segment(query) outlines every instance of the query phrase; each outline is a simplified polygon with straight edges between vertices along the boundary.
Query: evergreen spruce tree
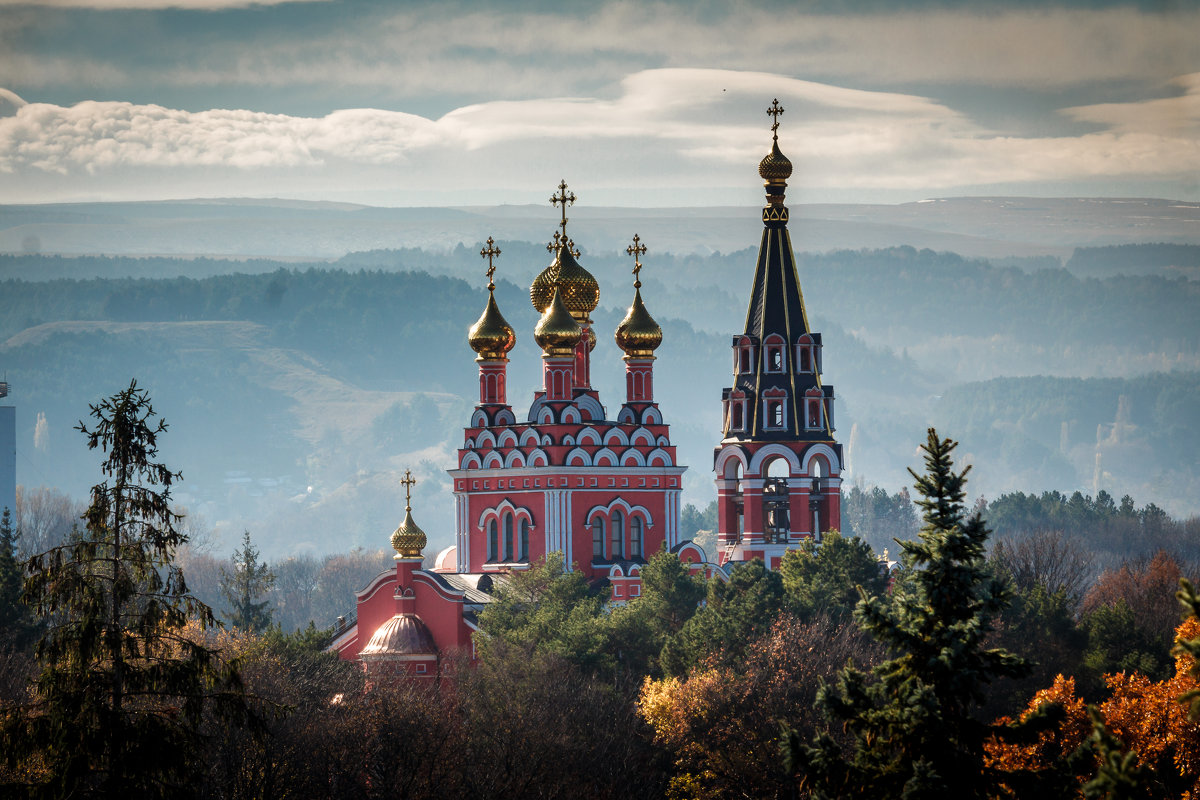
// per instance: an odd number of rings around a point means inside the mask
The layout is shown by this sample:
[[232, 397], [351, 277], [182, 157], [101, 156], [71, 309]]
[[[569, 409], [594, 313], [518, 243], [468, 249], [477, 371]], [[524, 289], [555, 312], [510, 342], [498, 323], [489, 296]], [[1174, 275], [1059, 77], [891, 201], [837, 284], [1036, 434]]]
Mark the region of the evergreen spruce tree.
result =
[[203, 769], [201, 723], [206, 711], [253, 722], [237, 674], [212, 651], [185, 634], [190, 619], [204, 627], [214, 625], [212, 610], [189, 595], [181, 572], [171, 559], [186, 537], [175, 527], [180, 517], [169, 509], [170, 486], [181, 476], [156, 460], [158, 436], [166, 430], [165, 422], [156, 419], [147, 393], [132, 382], [127, 389], [90, 407], [95, 426], [78, 424], [91, 449], [102, 449], [104, 481], [93, 487], [81, 535], [30, 560], [24, 598], [39, 615], [52, 621], [35, 650], [40, 668], [31, 705], [6, 710], [0, 720], [0, 748], [14, 773], [27, 776], [26, 793], [33, 797], [176, 798], [188, 796], [198, 770]]
[[249, 532], [244, 530], [242, 548], [234, 553], [232, 571], [222, 568], [220, 590], [230, 609], [227, 619], [231, 625], [245, 632], [256, 633], [264, 631], [271, 623], [273, 613], [269, 600], [258, 600], [274, 586], [275, 576], [266, 563], [259, 561], [259, 552], [252, 544]]
[[993, 734], [1012, 739], [1013, 729], [984, 724], [972, 716], [991, 680], [1004, 676], [1021, 677], [1029, 669], [1023, 660], [1005, 651], [983, 646], [992, 621], [1008, 601], [1006, 586], [987, 571], [984, 548], [989, 533], [978, 514], [966, 516], [963, 487], [968, 468], [956, 473], [950, 457], [957, 443], [939, 438], [931, 428], [925, 446], [925, 473], [914, 473], [924, 522], [917, 541], [901, 542], [906, 578], [898, 583], [893, 597], [865, 597], [854, 613], [861, 628], [889, 647], [895, 656], [874, 669], [873, 678], [851, 667], [844, 669], [835, 686], [824, 686], [817, 700], [831, 719], [853, 736], [853, 751], [846, 753], [826, 733], [807, 746], [786, 731], [782, 747], [785, 759], [814, 797], [963, 798], [997, 796], [996, 780], [983, 766], [984, 741]]
[[36, 628], [30, 609], [21, 598], [24, 583], [23, 564], [16, 556], [16, 541], [19, 534], [12, 526], [10, 512], [6, 506], [0, 514], [0, 647], [12, 647], [22, 651], [29, 645]]

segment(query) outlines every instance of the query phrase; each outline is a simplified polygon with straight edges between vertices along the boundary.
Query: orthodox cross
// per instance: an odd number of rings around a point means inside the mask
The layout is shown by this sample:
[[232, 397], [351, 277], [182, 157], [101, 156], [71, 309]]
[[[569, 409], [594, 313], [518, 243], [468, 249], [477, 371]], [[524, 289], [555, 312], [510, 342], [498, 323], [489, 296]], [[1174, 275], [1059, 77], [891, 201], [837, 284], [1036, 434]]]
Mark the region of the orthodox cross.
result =
[[567, 240], [566, 245], [569, 251], [574, 258], [579, 258], [581, 254], [579, 250], [575, 246], [573, 240]]
[[412, 487], [417, 481], [411, 474], [410, 470], [406, 469], [404, 478], [400, 480], [400, 483], [405, 486], [406, 496], [406, 510], [411, 510], [411, 491]]
[[777, 130], [779, 126], [778, 116], [784, 113], [784, 108], [780, 106], [776, 97], [766, 113], [773, 117], [773, 121], [772, 130], [775, 141], [777, 141]]
[[488, 288], [490, 292], [494, 290], [495, 286], [493, 278], [495, 270], [493, 259], [501, 254], [501, 250], [494, 246], [494, 240], [490, 235], [486, 243], [488, 246], [480, 251], [480, 256], [488, 259], [488, 264], [487, 275], [489, 279]]
[[576, 199], [575, 194], [567, 192], [567, 185], [563, 179], [558, 186], [558, 193], [551, 196], [550, 201], [555, 208], [561, 204], [562, 212], [560, 226], [562, 230], [562, 236], [565, 240], [566, 234], [566, 226], [568, 219], [566, 212], [567, 205], [573, 205]]
[[634, 264], [633, 274], [635, 278], [634, 289], [640, 289], [641, 283], [639, 274], [641, 269], [640, 255], [647, 253], [646, 245], [640, 243], [641, 241], [639, 235], [635, 234], [632, 246], [628, 247], [626, 252], [634, 257], [635, 265]]
[[548, 252], [553, 252], [557, 253], [563, 244], [563, 240], [562, 235], [558, 232], [556, 232], [551, 242], [547, 244], [546, 248]]

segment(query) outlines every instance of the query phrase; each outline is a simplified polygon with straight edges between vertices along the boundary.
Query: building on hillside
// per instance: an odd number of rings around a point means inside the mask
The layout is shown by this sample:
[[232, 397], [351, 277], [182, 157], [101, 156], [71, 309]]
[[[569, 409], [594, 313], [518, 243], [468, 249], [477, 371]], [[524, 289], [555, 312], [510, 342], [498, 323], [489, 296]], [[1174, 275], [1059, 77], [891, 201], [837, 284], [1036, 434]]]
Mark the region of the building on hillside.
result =
[[760, 162], [759, 172], [764, 181], [767, 202], [762, 215], [764, 225], [744, 330], [732, 339], [733, 386], [722, 391], [723, 436], [713, 455], [718, 495], [718, 564], [761, 558], [771, 569], [777, 568], [786, 550], [797, 548], [806, 537], [820, 537], [822, 531], [840, 528], [840, 477], [843, 465], [841, 447], [834, 438], [834, 390], [821, 382], [822, 352], [821, 334], [810, 330], [787, 226], [789, 214], [783, 200], [792, 165], [778, 147], [778, 116], [784, 112], [776, 100], [768, 111], [774, 118], [772, 151]]
[[591, 358], [598, 339], [590, 316], [599, 302], [599, 283], [581, 264], [567, 229], [567, 209], [576, 199], [563, 181], [550, 201], [562, 214], [549, 249], [554, 259], [532, 282], [530, 299], [541, 316], [532, 334], [542, 351], [543, 384], [519, 416], [508, 399], [507, 363], [517, 335], [495, 303], [494, 260], [501, 253], [490, 237], [480, 255], [488, 260], [489, 296], [484, 311], [467, 335], [479, 369], [479, 396], [450, 474], [455, 502], [455, 543], [437, 555], [431, 569], [420, 569], [426, 538], [412, 519], [411, 506], [392, 538], [397, 563], [357, 594], [357, 617], [338, 626], [333, 647], [344, 659], [361, 659], [370, 679], [442, 675], [452, 653], [472, 658], [476, 615], [490, 600], [495, 585], [556, 551], [598, 585], [607, 584], [615, 604], [640, 596], [640, 571], [649, 556], [665, 548], [707, 575], [726, 574], [718, 567], [758, 557], [775, 569], [785, 551], [840, 524], [841, 448], [833, 438], [833, 389], [820, 381], [821, 338], [808, 327], [788, 233], [784, 191], [792, 166], [778, 149], [778, 106], [775, 102], [774, 147], [758, 168], [767, 186], [764, 230], [744, 333], [734, 339], [734, 387], [724, 391], [724, 434], [715, 454], [718, 494], [718, 564], [712, 564], [699, 546], [680, 538], [679, 523], [682, 474], [668, 428], [654, 395], [654, 362], [663, 334], [642, 300], [640, 274], [645, 246], [636, 234], [626, 252], [633, 258], [633, 301], [613, 335], [625, 361], [626, 395], [611, 419], [591, 383]]

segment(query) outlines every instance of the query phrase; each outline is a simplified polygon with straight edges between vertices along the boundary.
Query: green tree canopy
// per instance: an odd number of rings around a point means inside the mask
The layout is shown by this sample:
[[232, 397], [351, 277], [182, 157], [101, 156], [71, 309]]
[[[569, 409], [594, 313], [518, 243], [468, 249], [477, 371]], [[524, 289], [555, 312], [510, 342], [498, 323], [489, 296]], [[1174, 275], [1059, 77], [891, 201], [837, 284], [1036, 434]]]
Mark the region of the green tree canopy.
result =
[[820, 544], [811, 538], [804, 541], [799, 549], [787, 551], [780, 566], [781, 581], [795, 612], [804, 620], [823, 613], [838, 617], [845, 617], [852, 613], [861, 596], [860, 589], [868, 597], [880, 596], [887, 589], [887, 578], [876, 555], [868, 544], [858, 537], [845, 537], [833, 529], [824, 535]]
[[231, 569], [222, 568], [220, 591], [229, 608], [228, 621], [232, 626], [251, 633], [261, 632], [271, 624], [272, 612], [269, 599], [258, 600], [270, 591], [275, 581], [275, 576], [267, 564], [259, 560], [259, 552], [253, 545], [248, 531], [244, 531], [242, 547], [233, 554]]

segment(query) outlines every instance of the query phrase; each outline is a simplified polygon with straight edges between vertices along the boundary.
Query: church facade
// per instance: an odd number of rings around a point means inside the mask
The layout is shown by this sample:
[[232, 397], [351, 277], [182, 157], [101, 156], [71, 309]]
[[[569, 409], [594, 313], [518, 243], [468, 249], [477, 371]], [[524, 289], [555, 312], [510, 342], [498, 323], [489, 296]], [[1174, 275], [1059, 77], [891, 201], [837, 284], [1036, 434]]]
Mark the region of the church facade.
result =
[[[551, 245], [552, 261], [533, 281], [529, 298], [541, 316], [532, 334], [541, 349], [543, 383], [528, 408], [514, 409], [508, 397], [507, 363], [517, 335], [500, 311], [494, 296], [494, 259], [501, 254], [490, 237], [480, 255], [488, 260], [489, 296], [483, 313], [467, 334], [478, 365], [479, 395], [450, 475], [455, 503], [455, 544], [438, 554], [431, 569], [420, 568], [426, 537], [413, 520], [410, 506], [392, 538], [397, 564], [358, 593], [356, 618], [338, 626], [332, 647], [344, 658], [361, 660], [369, 676], [435, 677], [452, 652], [472, 656], [477, 614], [490, 599], [494, 584], [558, 551], [568, 566], [609, 587], [612, 603], [632, 602], [641, 594], [640, 568], [651, 555], [666, 549], [705, 574], [722, 575], [736, 563], [760, 557], [774, 569], [785, 551], [840, 524], [841, 449], [833, 437], [833, 388], [821, 382], [821, 336], [809, 329], [788, 233], [784, 191], [792, 166], [778, 149], [777, 133], [772, 150], [759, 166], [767, 191], [763, 233], [744, 332], [733, 338], [733, 386], [723, 391], [723, 431], [714, 455], [718, 502], [718, 554], [709, 554], [681, 537], [679, 527], [682, 467], [654, 393], [654, 362], [663, 334], [642, 300], [640, 274], [645, 247], [636, 235], [627, 251], [633, 260], [633, 296], [627, 313], [613, 334], [625, 363], [625, 396], [612, 416], [591, 384], [591, 358], [598, 339], [590, 316], [599, 303], [599, 283], [582, 265], [567, 231], [567, 210], [576, 200], [563, 181], [550, 201], [562, 213]], [[771, 106], [777, 132], [779, 105]]]

